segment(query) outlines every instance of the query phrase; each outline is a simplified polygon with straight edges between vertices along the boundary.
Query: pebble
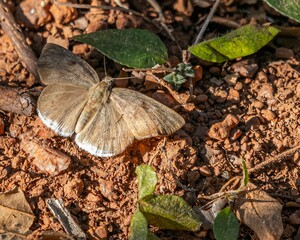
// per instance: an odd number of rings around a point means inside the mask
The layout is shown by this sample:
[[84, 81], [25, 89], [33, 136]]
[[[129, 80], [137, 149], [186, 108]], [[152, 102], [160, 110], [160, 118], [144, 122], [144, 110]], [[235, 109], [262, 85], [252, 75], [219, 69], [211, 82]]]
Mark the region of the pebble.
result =
[[254, 100], [252, 104], [252, 106], [256, 108], [261, 109], [264, 107], [264, 103], [258, 100]]
[[0, 135], [3, 135], [4, 133], [5, 126], [3, 118], [0, 117]]
[[234, 141], [238, 139], [242, 134], [242, 131], [239, 129], [233, 129], [231, 132], [230, 136], [230, 140]]
[[229, 74], [225, 76], [224, 79], [227, 83], [228, 85], [232, 86], [236, 85], [237, 81], [239, 77], [239, 75], [237, 74]]
[[204, 165], [204, 166], [199, 167], [199, 170], [200, 174], [206, 177], [208, 177], [212, 176], [212, 173], [208, 167], [209, 166]]
[[39, 170], [47, 173], [52, 176], [58, 175], [60, 173], [68, 168], [71, 162], [71, 158], [67, 155], [57, 150], [41, 144], [25, 137], [21, 137], [21, 147], [33, 160], [32, 159], [32, 164], [38, 168]]
[[208, 100], [208, 96], [204, 94], [201, 94], [197, 95], [197, 96], [195, 100], [196, 103], [203, 103], [207, 101]]
[[232, 71], [235, 73], [237, 73], [244, 77], [254, 77], [258, 69], [258, 65], [255, 63], [249, 63], [249, 61], [247, 60], [243, 60], [241, 61], [236, 63], [231, 66], [230, 69]]
[[298, 212], [296, 212], [292, 213], [289, 217], [289, 220], [290, 224], [295, 225], [300, 225], [300, 216]]
[[209, 130], [207, 135], [211, 138], [218, 140], [223, 140], [229, 137], [230, 131], [233, 128], [238, 125], [239, 121], [237, 117], [231, 114], [228, 114], [225, 119], [221, 122], [216, 123], [211, 126]]
[[270, 121], [275, 119], [276, 118], [276, 114], [272, 111], [268, 109], [263, 110], [261, 111], [262, 115], [266, 120]]
[[265, 99], [263, 98], [269, 99], [273, 99], [274, 89], [271, 83], [264, 83], [258, 91], [258, 95], [257, 98], [260, 99]]
[[227, 99], [227, 101], [239, 102], [240, 100], [240, 95], [238, 91], [232, 88], [230, 88], [229, 91]]
[[276, 48], [276, 54], [275, 52], [276, 58], [283, 59], [289, 59], [294, 57], [294, 52], [290, 49], [282, 47], [278, 48]]
[[253, 116], [251, 117], [250, 117], [246, 120], [245, 125], [247, 131], [251, 129], [252, 130], [254, 130], [258, 128], [260, 124], [260, 121], [258, 117], [257, 116]]

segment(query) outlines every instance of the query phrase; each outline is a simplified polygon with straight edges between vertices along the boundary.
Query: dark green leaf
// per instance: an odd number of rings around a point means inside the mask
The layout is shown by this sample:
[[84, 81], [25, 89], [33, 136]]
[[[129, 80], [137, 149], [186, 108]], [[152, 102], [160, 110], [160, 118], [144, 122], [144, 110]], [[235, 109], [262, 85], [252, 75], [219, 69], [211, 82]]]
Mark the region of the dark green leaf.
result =
[[167, 75], [163, 78], [164, 80], [170, 83], [178, 89], [181, 85], [183, 83], [187, 80], [188, 77], [194, 77], [195, 75], [194, 71], [190, 63], [186, 64], [182, 63], [179, 63], [176, 68], [172, 69], [175, 71]]
[[180, 230], [195, 231], [199, 230], [201, 223], [197, 215], [191, 207], [180, 197], [172, 195], [149, 195], [140, 200], [139, 205], [140, 210], [144, 215], [148, 221], [149, 224], [156, 226], [162, 229], [169, 229]]
[[115, 61], [123, 65], [134, 68], [149, 68], [154, 66], [157, 64], [161, 64], [166, 62], [168, 58], [167, 51], [165, 46], [158, 36], [148, 31], [140, 29], [125, 29], [121, 30], [113, 29], [105, 30], [77, 36], [72, 39], [88, 44], [98, 49], [101, 53]]
[[246, 25], [225, 35], [221, 37], [202, 42], [193, 46], [189, 47], [189, 51], [196, 56], [203, 59], [207, 61], [216, 62], [222, 62], [233, 59], [249, 55], [254, 53], [264, 46], [269, 42], [278, 34], [279, 30], [273, 27], [261, 27], [261, 28], [251, 25]]
[[299, 22], [300, 22], [300, 0], [292, 0], [294, 1], [288, 0], [265, 0], [268, 4], [282, 14], [286, 16]]
[[213, 228], [214, 234], [216, 239], [219, 240], [234, 240], [238, 238], [239, 232], [239, 224], [238, 220], [229, 207], [227, 207], [222, 210], [217, 216], [214, 221]]
[[155, 172], [149, 165], [144, 164], [137, 167], [135, 172], [136, 172], [138, 179], [139, 199], [140, 199], [146, 196], [154, 193], [155, 187], [157, 183], [157, 175]]

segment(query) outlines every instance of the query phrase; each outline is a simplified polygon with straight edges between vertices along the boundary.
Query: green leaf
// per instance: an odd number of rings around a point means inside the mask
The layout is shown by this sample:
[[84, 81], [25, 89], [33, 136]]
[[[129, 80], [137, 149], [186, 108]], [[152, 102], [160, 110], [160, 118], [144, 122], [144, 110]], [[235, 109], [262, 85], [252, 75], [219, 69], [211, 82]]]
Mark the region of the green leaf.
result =
[[300, 22], [300, 0], [292, 0], [294, 1], [288, 0], [263, 0], [266, 2], [272, 7], [279, 12], [284, 15], [296, 21]]
[[219, 240], [234, 240], [238, 238], [239, 232], [239, 224], [238, 220], [229, 207], [227, 207], [222, 210], [216, 217], [214, 221], [213, 228], [214, 234], [216, 239]]
[[179, 63], [176, 68], [172, 69], [175, 71], [167, 75], [163, 78], [164, 80], [170, 83], [178, 89], [181, 85], [183, 83], [186, 81], [187, 77], [194, 77], [195, 75], [194, 71], [191, 64], [190, 63], [186, 64], [182, 63]]
[[114, 29], [108, 29], [100, 31], [74, 37], [75, 40], [81, 42], [88, 44], [98, 49], [101, 53], [115, 61], [123, 65], [134, 68], [150, 68], [158, 64], [162, 64], [166, 62], [168, 58], [167, 51], [166, 47], [157, 35], [146, 30], [138, 29], [124, 29], [120, 30]]
[[148, 234], [148, 224], [146, 219], [144, 215], [138, 210], [136, 210], [131, 219], [130, 226], [129, 239], [132, 240], [147, 240]]
[[271, 26], [267, 27], [261, 27], [261, 28], [251, 25], [246, 25], [227, 34], [221, 37], [202, 42], [193, 46], [189, 47], [189, 51], [196, 56], [204, 60], [212, 62], [222, 62], [233, 59], [249, 55], [254, 53], [271, 41], [279, 32], [279, 30]]
[[243, 158], [242, 157], [242, 162], [243, 174], [243, 178], [242, 187], [247, 186], [247, 185], [249, 181], [249, 176], [247, 167], [245, 162]]
[[146, 218], [151, 225], [156, 226], [162, 229], [184, 230], [191, 231], [198, 231], [201, 224], [199, 218], [192, 208], [180, 197], [172, 195], [149, 195], [140, 200], [139, 204], [139, 208]]
[[146, 196], [154, 193], [155, 187], [157, 183], [157, 176], [156, 172], [148, 165], [145, 164], [138, 166], [135, 171], [137, 175], [138, 179], [139, 199], [140, 199]]

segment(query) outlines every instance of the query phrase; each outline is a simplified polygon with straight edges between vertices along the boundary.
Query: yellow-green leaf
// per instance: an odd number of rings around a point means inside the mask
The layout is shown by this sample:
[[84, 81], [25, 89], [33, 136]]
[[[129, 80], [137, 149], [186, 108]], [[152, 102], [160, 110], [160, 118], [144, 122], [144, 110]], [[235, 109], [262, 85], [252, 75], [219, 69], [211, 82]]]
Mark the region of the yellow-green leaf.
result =
[[250, 55], [256, 52], [272, 40], [279, 32], [279, 30], [271, 26], [267, 27], [259, 27], [251, 25], [246, 25], [227, 34], [221, 37], [202, 42], [193, 46], [189, 47], [189, 51], [196, 56], [204, 60], [212, 62], [222, 62], [233, 59]]

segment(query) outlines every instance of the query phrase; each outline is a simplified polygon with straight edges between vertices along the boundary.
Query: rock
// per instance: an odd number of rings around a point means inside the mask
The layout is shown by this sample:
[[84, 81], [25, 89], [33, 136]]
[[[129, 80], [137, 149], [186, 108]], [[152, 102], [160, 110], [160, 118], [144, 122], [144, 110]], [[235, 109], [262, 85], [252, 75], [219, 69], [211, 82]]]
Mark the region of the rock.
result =
[[[61, 24], [67, 24], [76, 19], [78, 14], [77, 10], [71, 7], [61, 6], [63, 5], [52, 4], [49, 11], [50, 11], [55, 21], [58, 25]], [[64, 0], [60, 2], [67, 2], [67, 0]]]
[[233, 86], [236, 84], [239, 77], [239, 75], [237, 74], [229, 74], [225, 76], [224, 79], [227, 83], [228, 85]]
[[276, 48], [276, 58], [285, 59], [289, 59], [294, 57], [294, 52], [290, 49], [283, 47], [279, 47], [281, 48]]
[[245, 123], [246, 129], [247, 131], [251, 129], [252, 130], [254, 130], [258, 128], [261, 123], [260, 122], [259, 118], [256, 116], [251, 116], [253, 117], [249, 117], [246, 121]]
[[238, 139], [242, 134], [242, 131], [239, 129], [233, 129], [231, 132], [230, 136], [230, 140], [234, 141]]
[[268, 121], [274, 120], [276, 118], [276, 114], [272, 111], [268, 109], [263, 110], [261, 112], [263, 117]]
[[273, 93], [274, 95], [274, 89], [271, 83], [266, 83], [262, 84], [260, 89], [258, 91], [258, 97], [257, 95], [258, 100], [262, 100], [263, 101], [265, 99], [272, 99], [274, 98]]
[[206, 177], [208, 177], [212, 176], [212, 173], [208, 167], [209, 166], [204, 165], [204, 166], [199, 167], [199, 170], [200, 174]]
[[218, 140], [223, 140], [229, 137], [230, 131], [233, 128], [238, 125], [239, 121], [237, 117], [231, 114], [228, 114], [225, 119], [221, 122], [216, 123], [211, 126], [209, 130], [207, 135], [211, 138]]
[[0, 135], [3, 135], [4, 134], [5, 126], [4, 121], [2, 117], [0, 117]]
[[203, 103], [207, 101], [208, 100], [208, 96], [204, 94], [200, 94], [196, 96], [195, 102], [198, 103]]
[[240, 95], [238, 91], [232, 88], [230, 88], [229, 91], [227, 99], [227, 101], [238, 102], [240, 101]]
[[39, 169], [39, 170], [47, 173], [52, 176], [58, 175], [60, 173], [68, 168], [71, 162], [71, 158], [65, 154], [57, 150], [44, 145], [29, 138], [29, 132], [25, 134], [24, 134], [20, 137], [21, 141], [21, 147], [29, 156], [29, 157], [33, 159], [31, 163]]
[[230, 69], [232, 71], [235, 73], [237, 73], [244, 77], [254, 77], [258, 69], [258, 65], [256, 63], [252, 63], [248, 60], [243, 60], [241, 61], [236, 63], [231, 66]]
[[292, 213], [289, 217], [289, 220], [290, 224], [295, 225], [300, 225], [300, 214], [297, 212]]

